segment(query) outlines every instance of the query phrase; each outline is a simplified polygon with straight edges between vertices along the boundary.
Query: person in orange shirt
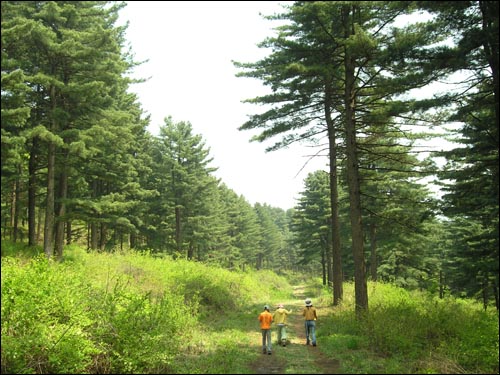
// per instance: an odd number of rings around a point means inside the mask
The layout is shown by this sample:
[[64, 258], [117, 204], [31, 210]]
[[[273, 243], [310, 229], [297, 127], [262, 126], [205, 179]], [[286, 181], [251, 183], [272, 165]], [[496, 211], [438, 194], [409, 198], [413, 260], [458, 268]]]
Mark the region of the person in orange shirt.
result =
[[271, 342], [271, 324], [273, 320], [273, 317], [269, 310], [269, 305], [264, 305], [264, 311], [259, 314], [258, 319], [260, 322], [260, 326], [262, 334], [262, 348], [263, 354], [271, 355], [272, 351]]

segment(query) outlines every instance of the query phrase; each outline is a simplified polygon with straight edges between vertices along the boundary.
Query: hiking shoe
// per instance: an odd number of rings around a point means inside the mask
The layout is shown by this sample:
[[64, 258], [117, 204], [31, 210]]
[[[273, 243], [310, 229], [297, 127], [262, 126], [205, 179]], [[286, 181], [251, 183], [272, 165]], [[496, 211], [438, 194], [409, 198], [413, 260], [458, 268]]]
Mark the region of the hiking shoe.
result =
[[311, 344], [315, 347], [317, 346], [316, 343]]
[[270, 355], [273, 353], [269, 352], [266, 354]]

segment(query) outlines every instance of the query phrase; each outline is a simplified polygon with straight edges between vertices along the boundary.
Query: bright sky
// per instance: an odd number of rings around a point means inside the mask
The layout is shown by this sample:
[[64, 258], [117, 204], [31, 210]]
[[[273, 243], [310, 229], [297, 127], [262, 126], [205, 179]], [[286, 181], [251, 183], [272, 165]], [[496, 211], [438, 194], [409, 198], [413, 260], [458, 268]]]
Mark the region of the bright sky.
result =
[[268, 55], [269, 51], [258, 48], [256, 44], [275, 34], [273, 28], [278, 25], [277, 21], [264, 20], [259, 14], [270, 15], [282, 10], [280, 5], [287, 2], [269, 1], [129, 1], [127, 7], [120, 12], [122, 22], [130, 21], [126, 36], [137, 61], [150, 60], [134, 70], [134, 77], [150, 78], [147, 82], [135, 85], [132, 90], [137, 93], [142, 107], [151, 117], [150, 132], [156, 135], [165, 117], [172, 116], [174, 122], [186, 121], [191, 123], [194, 133], [202, 136], [213, 160], [212, 166], [220, 169], [214, 174], [239, 195], [243, 195], [251, 205], [258, 202], [285, 209], [294, 207], [300, 192], [304, 190], [303, 181], [309, 172], [327, 168], [327, 156], [313, 158], [308, 164], [309, 156], [319, 150], [299, 145], [266, 154], [265, 149], [270, 143], [249, 142], [253, 132], [237, 130], [251, 114], [260, 113], [263, 109], [256, 105], [240, 103], [241, 101], [264, 94], [266, 89], [259, 80], [235, 77], [237, 70], [230, 61], [254, 62]]

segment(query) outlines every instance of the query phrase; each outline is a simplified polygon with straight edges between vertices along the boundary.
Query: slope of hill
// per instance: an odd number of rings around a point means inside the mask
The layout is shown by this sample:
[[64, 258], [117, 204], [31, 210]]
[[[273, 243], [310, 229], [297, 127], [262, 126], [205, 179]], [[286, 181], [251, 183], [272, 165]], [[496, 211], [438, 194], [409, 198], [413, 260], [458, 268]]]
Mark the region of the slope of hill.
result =
[[[451, 299], [439, 300], [424, 293], [409, 292], [387, 284], [369, 283], [370, 310], [362, 321], [356, 320], [353, 305], [353, 284], [345, 283], [343, 305], [331, 306], [331, 291], [321, 285], [321, 280], [294, 274], [277, 275], [266, 270], [237, 272], [189, 261], [154, 257], [146, 253], [88, 253], [76, 246], [65, 250], [66, 258], [62, 263], [49, 262], [42, 256], [8, 256], [2, 251], [2, 373], [267, 373], [498, 373], [498, 317], [495, 312], [484, 311], [472, 301]], [[274, 306], [281, 302], [293, 310], [289, 326], [289, 346], [276, 346], [272, 356], [263, 356], [260, 349], [261, 339], [257, 317], [265, 303]], [[305, 296], [313, 298], [318, 309], [318, 347], [306, 347], [301, 310]]]

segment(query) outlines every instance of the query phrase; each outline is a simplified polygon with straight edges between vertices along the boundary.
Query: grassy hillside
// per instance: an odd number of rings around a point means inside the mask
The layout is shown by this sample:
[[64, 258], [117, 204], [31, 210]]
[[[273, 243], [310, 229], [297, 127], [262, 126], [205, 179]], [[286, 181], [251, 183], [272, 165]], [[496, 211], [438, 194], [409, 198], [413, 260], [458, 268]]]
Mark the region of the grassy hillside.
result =
[[[285, 373], [437, 373], [498, 373], [498, 316], [492, 311], [485, 312], [472, 301], [451, 299], [439, 300], [422, 293], [411, 293], [387, 284], [369, 283], [369, 313], [362, 322], [356, 320], [353, 305], [353, 284], [345, 283], [345, 298], [342, 306], [331, 307], [331, 291], [321, 285], [320, 279], [304, 278], [299, 275], [277, 275], [268, 271], [234, 272], [193, 262], [154, 257], [146, 253], [88, 253], [75, 246], [65, 249], [65, 260], [61, 263], [48, 262], [43, 255], [24, 254], [19, 246], [2, 242], [2, 373], [258, 373], [266, 371]], [[284, 303], [295, 311], [290, 320], [290, 344], [285, 348], [277, 347], [272, 358], [262, 358], [257, 317], [265, 303], [274, 306]], [[305, 296], [312, 297], [319, 312], [317, 352], [310, 353], [305, 346], [300, 312]]]

